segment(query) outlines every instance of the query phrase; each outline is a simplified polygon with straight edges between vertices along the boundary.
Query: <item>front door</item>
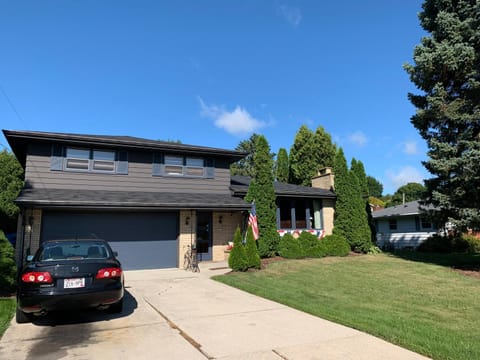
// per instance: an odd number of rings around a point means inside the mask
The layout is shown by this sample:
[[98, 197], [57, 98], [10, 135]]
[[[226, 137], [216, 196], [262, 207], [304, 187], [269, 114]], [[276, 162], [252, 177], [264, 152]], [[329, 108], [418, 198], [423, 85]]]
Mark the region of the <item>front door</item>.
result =
[[196, 242], [198, 259], [200, 261], [205, 261], [212, 260], [212, 212], [197, 212], [197, 219], [196, 234], [197, 244]]

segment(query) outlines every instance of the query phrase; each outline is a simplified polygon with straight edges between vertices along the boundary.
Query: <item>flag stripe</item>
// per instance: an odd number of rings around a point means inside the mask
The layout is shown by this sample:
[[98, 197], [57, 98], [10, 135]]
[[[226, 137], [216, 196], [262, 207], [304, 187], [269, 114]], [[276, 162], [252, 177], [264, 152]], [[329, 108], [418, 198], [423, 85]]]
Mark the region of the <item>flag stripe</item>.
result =
[[259, 237], [259, 232], [257, 220], [255, 203], [252, 203], [252, 207], [250, 212], [248, 221], [248, 225], [252, 227], [252, 230], [254, 238], [256, 241]]

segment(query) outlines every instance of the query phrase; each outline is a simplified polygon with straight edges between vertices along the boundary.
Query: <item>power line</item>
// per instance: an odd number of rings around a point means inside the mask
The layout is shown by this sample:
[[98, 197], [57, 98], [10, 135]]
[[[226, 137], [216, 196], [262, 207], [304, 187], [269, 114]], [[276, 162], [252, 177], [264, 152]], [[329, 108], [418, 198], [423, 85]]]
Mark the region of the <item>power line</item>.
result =
[[17, 117], [25, 127], [26, 129], [26, 123], [19, 113], [7, 94], [1, 84], [0, 85], [0, 90], [4, 96], [11, 108], [13, 110]]

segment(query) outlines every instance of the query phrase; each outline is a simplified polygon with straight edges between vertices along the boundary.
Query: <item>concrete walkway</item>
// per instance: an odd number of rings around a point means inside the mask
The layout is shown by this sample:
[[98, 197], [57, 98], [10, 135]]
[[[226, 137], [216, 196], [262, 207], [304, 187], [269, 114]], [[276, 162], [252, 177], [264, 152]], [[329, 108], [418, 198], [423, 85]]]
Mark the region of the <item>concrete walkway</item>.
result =
[[18, 360], [31, 359], [136, 359], [165, 359], [172, 360], [219, 359], [232, 360], [243, 359], [290, 360], [299, 359], [418, 360], [426, 358], [366, 334], [255, 296], [214, 281], [209, 277], [229, 271], [224, 263], [203, 263], [199, 274], [176, 269], [126, 272], [126, 287], [127, 293], [123, 314], [111, 315], [96, 311], [52, 315], [36, 320], [31, 324], [16, 324], [15, 319], [0, 341], [0, 359]]
[[223, 263], [203, 263], [199, 274], [179, 272], [177, 276], [168, 273], [143, 271], [129, 273], [129, 279], [134, 284], [143, 284], [136, 289], [142, 289], [142, 297], [208, 359], [334, 359], [403, 360], [428, 359], [417, 354], [356, 330], [339, 325], [271, 301], [258, 297], [211, 280], [211, 276], [230, 271]]

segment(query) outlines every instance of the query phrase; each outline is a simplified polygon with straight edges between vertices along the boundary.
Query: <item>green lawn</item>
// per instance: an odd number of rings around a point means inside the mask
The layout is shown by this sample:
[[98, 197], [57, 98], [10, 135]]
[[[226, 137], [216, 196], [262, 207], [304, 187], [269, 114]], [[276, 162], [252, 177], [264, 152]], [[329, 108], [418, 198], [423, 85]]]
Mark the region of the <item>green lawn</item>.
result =
[[0, 298], [0, 338], [1, 338], [3, 334], [8, 327], [15, 311], [16, 305], [16, 301], [14, 297], [10, 298]]
[[480, 359], [480, 279], [468, 277], [454, 272], [448, 267], [454, 263], [480, 263], [480, 255], [471, 255], [451, 257], [447, 255], [425, 255], [414, 253], [402, 253], [399, 257], [386, 254], [304, 260], [293, 260], [274, 263], [264, 270], [256, 272], [236, 273], [214, 277], [219, 281], [332, 321], [364, 331], [435, 359]]

